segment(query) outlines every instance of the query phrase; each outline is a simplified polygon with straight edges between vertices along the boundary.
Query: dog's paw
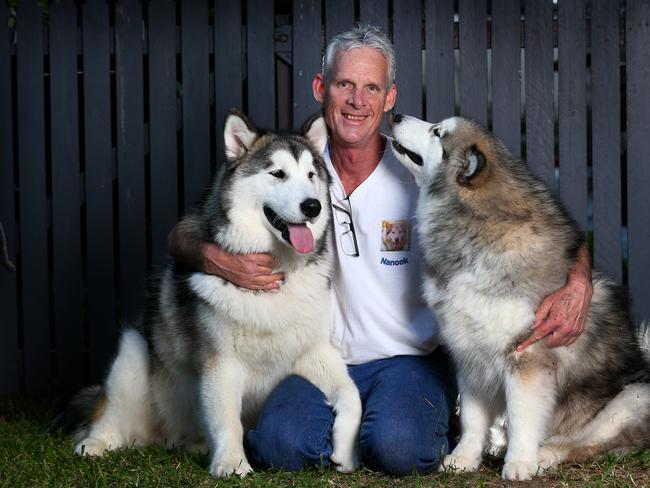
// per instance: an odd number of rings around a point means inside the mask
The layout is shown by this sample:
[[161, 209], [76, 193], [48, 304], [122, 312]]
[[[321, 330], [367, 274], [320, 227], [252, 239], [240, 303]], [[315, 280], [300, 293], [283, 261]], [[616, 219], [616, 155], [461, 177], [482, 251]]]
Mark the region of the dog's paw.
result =
[[540, 470], [544, 470], [557, 467], [561, 463], [564, 458], [564, 452], [559, 448], [555, 448], [548, 446], [542, 446], [540, 449], [538, 463]]
[[208, 444], [203, 441], [193, 443], [185, 445], [185, 449], [192, 454], [201, 455], [208, 454], [209, 450]]
[[530, 480], [540, 472], [541, 472], [537, 463], [523, 460], [518, 461], [516, 460], [505, 463], [502, 472], [502, 479], [520, 481]]
[[477, 470], [480, 464], [480, 459], [467, 457], [460, 455], [456, 455], [452, 453], [452, 454], [445, 456], [438, 469], [441, 472], [448, 472], [457, 471], [472, 472]]
[[74, 450], [75, 454], [83, 456], [102, 456], [104, 452], [110, 449], [110, 447], [107, 443], [100, 439], [92, 437], [87, 437], [76, 445]]
[[331, 462], [336, 465], [336, 470], [345, 473], [349, 473], [358, 470], [361, 464], [360, 457], [360, 453], [358, 449], [342, 449], [340, 447], [330, 455]]
[[224, 478], [224, 477], [228, 477], [234, 474], [244, 477], [249, 473], [253, 471], [245, 456], [232, 456], [234, 457], [226, 458], [214, 459], [211, 463], [209, 471], [212, 476]]

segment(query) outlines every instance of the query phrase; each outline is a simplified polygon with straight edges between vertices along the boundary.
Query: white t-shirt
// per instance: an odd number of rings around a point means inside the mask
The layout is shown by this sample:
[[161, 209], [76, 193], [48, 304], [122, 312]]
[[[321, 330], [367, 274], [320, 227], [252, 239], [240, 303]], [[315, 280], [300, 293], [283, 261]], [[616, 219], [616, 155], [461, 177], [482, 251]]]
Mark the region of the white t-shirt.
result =
[[360, 364], [378, 359], [400, 355], [425, 355], [430, 353], [438, 343], [438, 328], [432, 312], [424, 305], [421, 296], [421, 276], [420, 255], [417, 245], [413, 219], [418, 192], [413, 176], [395, 157], [390, 149], [389, 138], [382, 160], [372, 174], [348, 196], [332, 164], [328, 146], [323, 156], [334, 181], [330, 191], [332, 203], [351, 211], [359, 252], [359, 257], [352, 256], [350, 234], [342, 235], [349, 230], [344, 214], [335, 209], [333, 219], [336, 262], [333, 284], [333, 343], [340, 348], [346, 364]]

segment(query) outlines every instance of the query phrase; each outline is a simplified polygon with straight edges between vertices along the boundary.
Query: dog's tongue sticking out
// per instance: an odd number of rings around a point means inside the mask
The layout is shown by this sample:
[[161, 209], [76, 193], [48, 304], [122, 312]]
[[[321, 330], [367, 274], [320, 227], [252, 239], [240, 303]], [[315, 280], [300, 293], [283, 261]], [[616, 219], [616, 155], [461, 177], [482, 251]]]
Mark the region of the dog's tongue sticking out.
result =
[[288, 224], [289, 234], [289, 240], [297, 252], [302, 253], [308, 253], [312, 251], [314, 244], [313, 236], [309, 228], [304, 224]]

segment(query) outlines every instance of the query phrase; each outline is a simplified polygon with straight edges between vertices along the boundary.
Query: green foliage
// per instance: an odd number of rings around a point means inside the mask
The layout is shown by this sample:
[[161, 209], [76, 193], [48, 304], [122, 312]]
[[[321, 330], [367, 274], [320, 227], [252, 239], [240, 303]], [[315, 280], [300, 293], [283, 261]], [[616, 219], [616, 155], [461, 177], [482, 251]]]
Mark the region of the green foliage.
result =
[[[17, 10], [20, 4], [20, 0], [7, 0], [6, 3], [8, 10], [9, 17], [8, 18], [8, 24], [9, 28], [15, 28], [18, 15], [17, 14]], [[49, 22], [49, 10], [52, 0], [38, 0], [38, 7], [42, 10], [43, 14], [43, 23], [46, 24]]]

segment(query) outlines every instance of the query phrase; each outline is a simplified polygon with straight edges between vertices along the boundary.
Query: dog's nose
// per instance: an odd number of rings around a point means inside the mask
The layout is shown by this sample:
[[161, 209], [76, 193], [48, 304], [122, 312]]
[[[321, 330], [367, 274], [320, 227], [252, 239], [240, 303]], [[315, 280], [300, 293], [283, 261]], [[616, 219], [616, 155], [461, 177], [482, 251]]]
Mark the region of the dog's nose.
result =
[[321, 210], [321, 206], [320, 202], [316, 199], [307, 199], [300, 204], [300, 208], [302, 212], [306, 217], [311, 218], [318, 216]]
[[392, 123], [395, 124], [399, 124], [403, 117], [402, 114], [397, 114], [395, 115], [394, 115]]

